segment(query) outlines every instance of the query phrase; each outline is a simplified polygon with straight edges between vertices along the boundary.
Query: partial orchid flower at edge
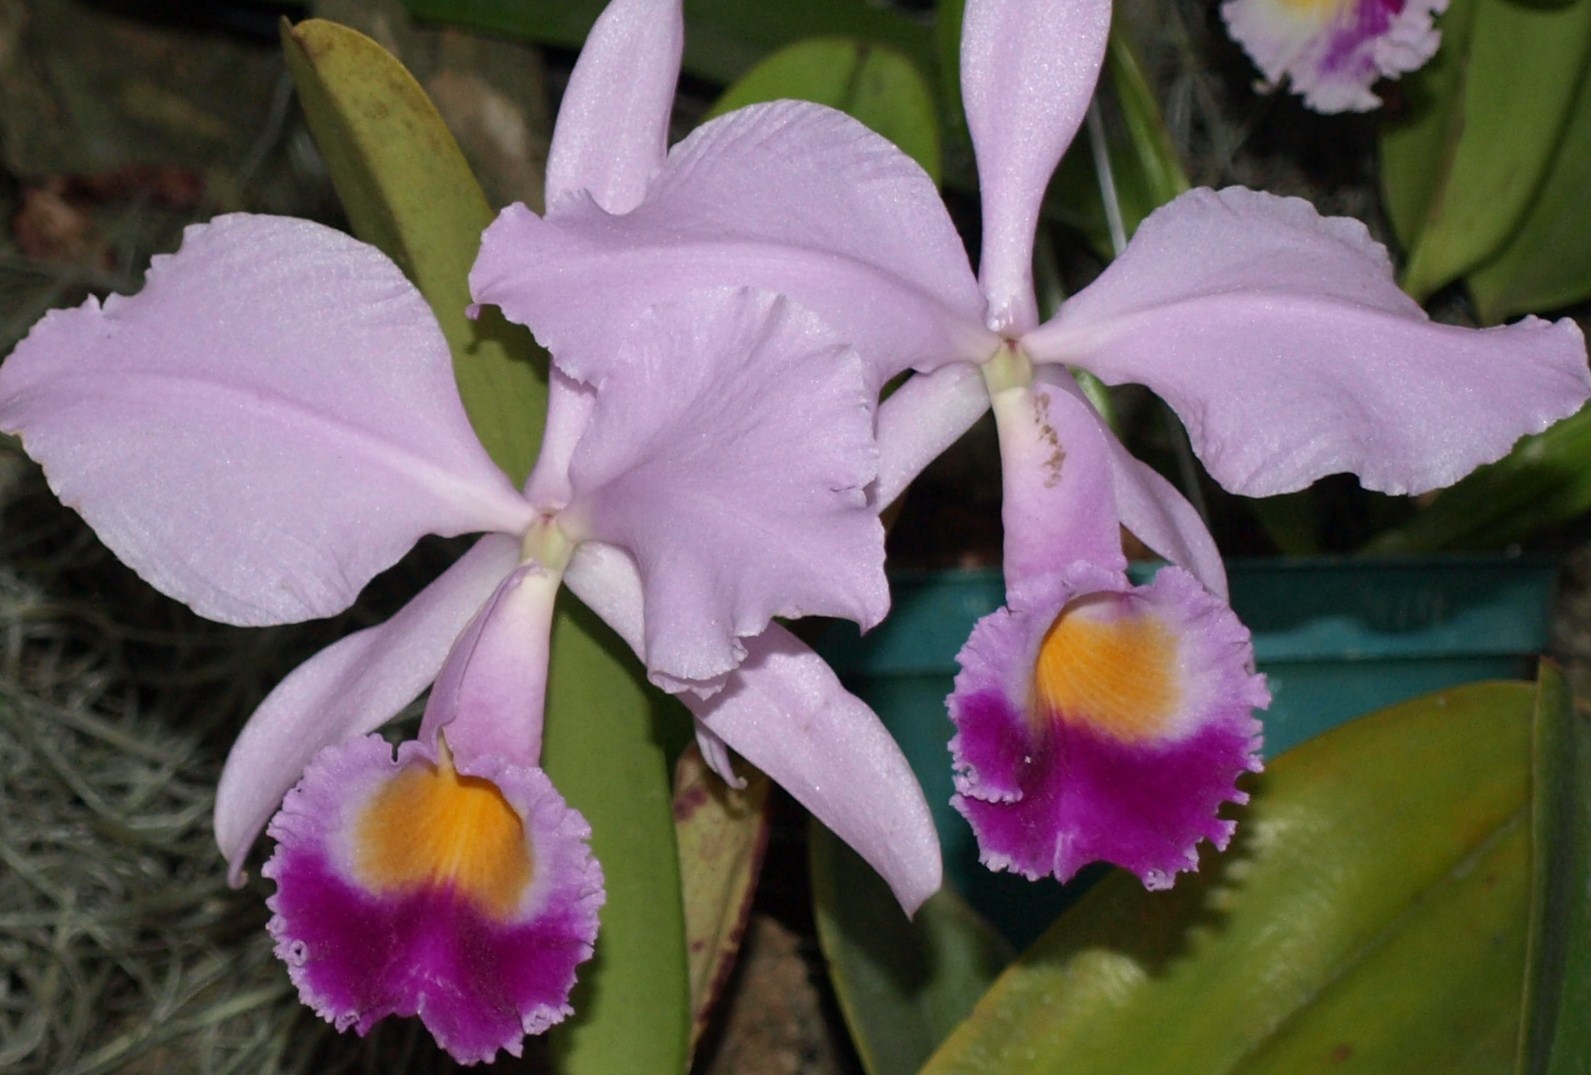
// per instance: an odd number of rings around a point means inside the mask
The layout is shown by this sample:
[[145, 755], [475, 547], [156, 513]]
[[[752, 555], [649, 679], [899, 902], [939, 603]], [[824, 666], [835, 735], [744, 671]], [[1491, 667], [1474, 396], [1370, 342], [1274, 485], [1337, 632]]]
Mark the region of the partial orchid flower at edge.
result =
[[[487, 231], [471, 282], [476, 301], [494, 303], [587, 374], [602, 366], [607, 323], [685, 289], [734, 282], [780, 291], [820, 315], [862, 354], [877, 387], [908, 367], [919, 371], [879, 408], [880, 473], [874, 501], [885, 505], [992, 405], [1002, 441], [1007, 611], [1023, 621], [1009, 629], [980, 625], [964, 653], [956, 695], [958, 790], [990, 864], [1067, 878], [1086, 853], [1126, 864], [1155, 886], [1194, 864], [1198, 838], [1224, 843], [1232, 824], [1213, 817], [1221, 800], [1240, 801], [1235, 776], [1258, 765], [1254, 709], [1267, 699], [1252, 671], [1248, 636], [1222, 603], [1226, 590], [1221, 558], [1197, 513], [1167, 482], [1126, 452], [1079, 393], [1069, 370], [1148, 385], [1177, 411], [1209, 472], [1229, 490], [1255, 497], [1296, 490], [1329, 473], [1352, 471], [1368, 489], [1407, 494], [1442, 486], [1580, 407], [1591, 391], [1583, 339], [1573, 323], [1534, 320], [1480, 332], [1436, 324], [1394, 284], [1387, 254], [1357, 221], [1321, 217], [1306, 203], [1241, 189], [1192, 191], [1155, 212], [1108, 270], [1041, 325], [1031, 277], [1035, 229], [1047, 181], [1078, 128], [1099, 75], [1110, 19], [1110, 0], [968, 0], [962, 42], [963, 94], [982, 181], [983, 249], [976, 278], [931, 180], [907, 157], [848, 117], [818, 105], [785, 101], [745, 108], [706, 124], [668, 152], [665, 133], [682, 29], [678, 0], [614, 0], [588, 39], [555, 130], [546, 216], [510, 206]], [[1173, 563], [1150, 587], [1127, 587], [1118, 523]], [[1165, 689], [1138, 694], [1129, 720], [1108, 715], [1110, 691], [1146, 675]], [[1102, 677], [1087, 691], [1044, 673], [1072, 665]], [[1188, 805], [1153, 815], [1143, 809], [1165, 795]], [[1109, 780], [1067, 780], [1091, 764]]]
[[[57, 492], [144, 579], [211, 619], [248, 626], [338, 613], [423, 534], [485, 533], [467, 554], [387, 622], [346, 637], [297, 668], [259, 707], [232, 750], [217, 793], [216, 837], [235, 871], [272, 813], [273, 935], [306, 1001], [329, 1020], [364, 1031], [385, 1014], [417, 1014], [458, 1060], [481, 1060], [564, 1017], [576, 965], [591, 954], [602, 878], [585, 845], [586, 827], [538, 769], [548, 639], [555, 595], [564, 582], [636, 648], [654, 679], [682, 695], [714, 733], [773, 775], [876, 865], [910, 909], [939, 886], [938, 846], [921, 792], [893, 741], [817, 660], [799, 652], [770, 618], [822, 612], [875, 623], [886, 609], [881, 528], [863, 493], [875, 473], [872, 406], [858, 357], [810, 315], [777, 296], [732, 288], [694, 296], [690, 311], [649, 309], [610, 344], [624, 355], [594, 384], [581, 384], [553, 365], [544, 449], [523, 492], [514, 489], [475, 438], [457, 395], [448, 348], [425, 301], [382, 254], [340, 233], [305, 221], [236, 215], [189, 228], [180, 253], [155, 259], [142, 292], [47, 315], [0, 369], [0, 427], [19, 434]], [[418, 737], [397, 752], [371, 734], [435, 680]]]

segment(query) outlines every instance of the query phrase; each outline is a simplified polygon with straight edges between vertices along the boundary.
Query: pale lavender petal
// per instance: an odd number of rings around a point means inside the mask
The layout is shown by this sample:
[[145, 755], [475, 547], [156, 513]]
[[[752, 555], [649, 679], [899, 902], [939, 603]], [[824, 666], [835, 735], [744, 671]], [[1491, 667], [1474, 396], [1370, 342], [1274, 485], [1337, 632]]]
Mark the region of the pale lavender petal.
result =
[[617, 633], [644, 663], [645, 644], [644, 595], [640, 573], [634, 559], [624, 550], [597, 540], [585, 540], [578, 545], [564, 573], [564, 586]]
[[1441, 36], [1433, 26], [1433, 15], [1446, 10], [1448, 0], [1328, 0], [1304, 4], [1291, 0], [1226, 0], [1221, 9], [1233, 38], [1240, 43], [1273, 86], [1287, 79], [1309, 107], [1321, 112], [1365, 111], [1382, 103], [1369, 87], [1381, 77], [1394, 77], [1419, 68], [1435, 54]]
[[1032, 280], [1031, 259], [1040, 203], [1056, 165], [1075, 134], [1093, 94], [1104, 55], [1111, 13], [1111, 0], [967, 0], [961, 48], [962, 95], [977, 158], [982, 193], [983, 235], [980, 280], [988, 301], [988, 325], [1003, 334], [1018, 335], [1036, 326], [1038, 319]]
[[478, 757], [491, 756], [522, 767], [538, 767], [540, 758], [551, 625], [560, 577], [534, 564], [523, 564], [503, 581], [455, 643], [429, 696], [419, 735], [422, 741], [431, 742], [443, 731], [455, 756], [465, 766]]
[[486, 756], [456, 768], [446, 752], [408, 741], [395, 758], [386, 742], [372, 735], [330, 747], [316, 757], [269, 827], [278, 847], [262, 873], [276, 882], [269, 925], [276, 949], [305, 1003], [338, 1028], [363, 1034], [387, 1015], [419, 1016], [440, 1046], [463, 1064], [492, 1060], [500, 1049], [519, 1057], [525, 1035], [540, 1033], [572, 1013], [568, 1000], [578, 965], [591, 957], [604, 895], [601, 869], [588, 853], [589, 827], [563, 800], [543, 772]]
[[593, 388], [571, 379], [553, 364], [549, 370], [546, 424], [535, 465], [525, 484], [525, 496], [538, 512], [551, 516], [566, 507], [572, 496], [569, 480], [569, 464], [575, 448], [588, 425], [595, 400]]
[[231, 750], [216, 790], [215, 825], [218, 845], [230, 864], [233, 883], [241, 881], [243, 861], [252, 843], [313, 756], [325, 746], [369, 732], [389, 720], [431, 683], [456, 639], [503, 578], [515, 569], [519, 552], [517, 539], [490, 534], [384, 624], [351, 634], [305, 662], [276, 687], [250, 718]]
[[748, 657], [719, 693], [706, 701], [689, 694], [681, 696], [703, 726], [772, 778], [875, 868], [910, 914], [941, 884], [941, 860], [937, 836], [922, 791], [893, 738], [865, 704], [844, 690], [826, 663], [782, 628], [774, 626], [748, 644]]
[[986, 865], [1036, 878], [1050, 873], [1064, 882], [1089, 862], [1104, 860], [1134, 871], [1150, 889], [1170, 886], [1177, 872], [1197, 868], [1197, 844], [1204, 839], [1223, 849], [1236, 824], [1217, 815], [1223, 804], [1247, 801], [1235, 779], [1259, 768], [1259, 726], [1252, 711], [1269, 703], [1262, 678], [1254, 674], [1248, 632], [1228, 609], [1181, 569], [1165, 567], [1148, 586], [1128, 587], [1125, 578], [1084, 564], [1052, 587], [1050, 604], [1022, 612], [1002, 609], [980, 621], [958, 659], [962, 666], [949, 707], [958, 732], [951, 742], [958, 794], [952, 803], [973, 825]]
[[671, 687], [721, 676], [740, 661], [740, 638], [760, 633], [772, 616], [836, 615], [872, 625], [887, 611], [882, 529], [863, 492], [876, 474], [872, 408], [860, 360], [816, 318], [782, 298], [758, 292], [725, 290], [645, 313], [616, 352], [616, 373], [598, 385], [596, 407], [570, 468], [576, 499], [560, 519], [574, 539], [594, 538], [626, 549], [638, 564], [645, 592], [645, 660], [654, 678]]
[[342, 611], [373, 576], [393, 563], [422, 535], [516, 528], [529, 522], [531, 511], [478, 443], [458, 399], [448, 347], [426, 303], [391, 262], [373, 248], [326, 227], [298, 219], [233, 215], [188, 228], [180, 253], [154, 259], [143, 292], [46, 315], [0, 369], [0, 428], [20, 435], [62, 501], [78, 510], [110, 548], [147, 581], [211, 619], [250, 625], [296, 621]]
[[1027, 608], [1029, 590], [1082, 560], [1117, 573], [1125, 568], [1113, 491], [1108, 443], [1113, 436], [1076, 389], [1041, 381], [996, 392], [992, 395], [1001, 453], [1004, 548], [1003, 564], [1008, 598], [1015, 606]]
[[548, 155], [546, 174], [547, 203], [550, 207], [565, 196], [584, 189], [607, 212], [626, 213], [641, 201], [648, 182], [665, 160], [675, 86], [679, 73], [684, 31], [680, 0], [612, 0], [592, 27], [562, 99]]
[[475, 300], [500, 306], [511, 319], [529, 326], [572, 376], [594, 381], [612, 360], [611, 334], [647, 307], [702, 287], [752, 286], [786, 294], [830, 322], [868, 361], [876, 387], [908, 366], [930, 369], [955, 359], [981, 360], [996, 344], [982, 325], [983, 303], [957, 234], [929, 177], [896, 147], [842, 113], [804, 102], [783, 101], [744, 108], [701, 127], [675, 148], [641, 205], [624, 216], [611, 216], [589, 199], [566, 199], [544, 221], [520, 205], [507, 208], [487, 230], [470, 280]]
[[879, 476], [872, 495], [876, 506], [883, 508], [898, 498], [925, 467], [958, 440], [989, 408], [988, 394], [979, 367], [966, 361], [945, 366], [929, 374], [915, 374], [878, 405], [877, 432], [879, 455]]
[[1516, 440], [1576, 411], [1591, 393], [1583, 337], [1571, 320], [1549, 323], [1531, 317], [1507, 327], [1475, 330], [1435, 324], [1394, 284], [1385, 253], [1355, 220], [1320, 217], [1306, 202], [1236, 189], [1192, 191], [1150, 216], [1124, 253], [1096, 282], [1066, 303], [1058, 317], [1022, 340], [1035, 359], [1083, 366], [1111, 384], [1133, 381], [1148, 385], [1179, 413], [1200, 456], [1216, 480], [1232, 491], [1259, 497], [1298, 489], [1328, 473], [1352, 471], [1367, 488], [1390, 493], [1419, 492], [1448, 484], [1506, 453]]
[[1112, 474], [1115, 506], [1122, 525], [1154, 552], [1187, 570], [1218, 598], [1226, 599], [1228, 590], [1224, 565], [1214, 540], [1199, 513], [1172, 484], [1150, 467], [1133, 457], [1115, 438], [1107, 439]]

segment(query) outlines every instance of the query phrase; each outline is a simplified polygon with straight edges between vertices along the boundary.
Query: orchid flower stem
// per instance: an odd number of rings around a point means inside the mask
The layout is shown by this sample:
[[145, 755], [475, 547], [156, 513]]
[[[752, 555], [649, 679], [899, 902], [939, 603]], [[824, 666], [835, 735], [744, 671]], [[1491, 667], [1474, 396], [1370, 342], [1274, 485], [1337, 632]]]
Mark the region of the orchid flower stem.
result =
[[1114, 178], [1098, 93], [1089, 104], [1086, 119], [1090, 149], [1094, 162], [1111, 242], [1113, 258], [1120, 255], [1127, 245], [1127, 237], [1119, 197]]

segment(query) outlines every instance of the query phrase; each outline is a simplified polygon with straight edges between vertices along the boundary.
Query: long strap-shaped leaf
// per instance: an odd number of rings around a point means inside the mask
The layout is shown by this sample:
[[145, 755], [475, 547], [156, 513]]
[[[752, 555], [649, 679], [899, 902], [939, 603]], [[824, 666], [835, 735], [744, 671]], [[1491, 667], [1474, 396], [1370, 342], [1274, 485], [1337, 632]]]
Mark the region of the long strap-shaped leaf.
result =
[[[664, 1075], [684, 1069], [690, 1012], [678, 859], [674, 838], [667, 767], [655, 733], [652, 696], [639, 680], [634, 660], [598, 621], [570, 604], [560, 608], [553, 635], [543, 764], [559, 789], [592, 825], [592, 846], [604, 869], [608, 889], [596, 959], [582, 968], [575, 997], [576, 1015], [552, 1033], [557, 1062], [566, 1075]], [[509, 474], [522, 477], [534, 461], [545, 411], [545, 388], [528, 335], [497, 320], [467, 320], [467, 274], [491, 211], [451, 136], [421, 89], [396, 60], [372, 41], [344, 27], [312, 19], [284, 33], [284, 46], [310, 123], [356, 233], [392, 256], [431, 303], [452, 346], [462, 395], [479, 436]]]
[[1519, 1030], [1530, 868], [1532, 711], [1565, 705], [1549, 678], [1539, 692], [1524, 683], [1481, 684], [1432, 695], [1363, 718], [1283, 755], [1259, 781], [1232, 852], [1206, 856], [1201, 871], [1168, 893], [1146, 893], [1130, 875], [1115, 875], [1100, 884], [1007, 972], [924, 1070], [929, 1073], [1040, 1072], [1073, 1075], [1291, 1075], [1335, 1071], [1492, 1075], [1512, 1069]]

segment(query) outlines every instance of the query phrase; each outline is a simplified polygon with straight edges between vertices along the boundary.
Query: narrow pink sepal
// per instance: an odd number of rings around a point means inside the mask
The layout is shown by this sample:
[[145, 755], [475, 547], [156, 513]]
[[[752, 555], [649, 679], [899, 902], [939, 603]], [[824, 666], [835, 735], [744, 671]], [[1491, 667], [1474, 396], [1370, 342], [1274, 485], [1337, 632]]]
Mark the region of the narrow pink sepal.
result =
[[826, 663], [782, 628], [774, 626], [748, 644], [748, 657], [720, 692], [706, 701], [689, 694], [680, 696], [703, 726], [772, 778], [873, 866], [889, 885], [908, 914], [940, 887], [942, 866], [937, 836], [923, 793], [894, 739], [865, 704], [844, 690]]
[[1432, 17], [1446, 9], [1448, 0], [1335, 0], [1329, 3], [1301, 3], [1284, 0], [1226, 0], [1220, 9], [1233, 38], [1240, 43], [1274, 87], [1286, 79], [1309, 107], [1323, 113], [1372, 110], [1382, 102], [1370, 88], [1380, 77], [1395, 77], [1420, 67], [1435, 54], [1441, 39]]
[[370, 732], [392, 718], [432, 682], [458, 635], [518, 560], [518, 541], [505, 535], [488, 535], [385, 623], [349, 635], [300, 665], [270, 693], [250, 718], [232, 748], [218, 784], [214, 819], [218, 845], [229, 863], [232, 884], [241, 884], [243, 863], [249, 848], [311, 759], [325, 746]]
[[375, 574], [393, 564], [420, 536], [511, 528], [528, 522], [530, 511], [478, 442], [459, 402], [448, 347], [424, 299], [379, 251], [322, 225], [286, 218], [234, 215], [187, 228], [180, 252], [153, 259], [143, 292], [46, 315], [0, 369], [0, 428], [19, 435], [63, 502], [77, 509], [110, 548], [145, 580], [208, 618], [244, 625], [290, 622], [341, 612]]
[[675, 147], [641, 205], [623, 216], [611, 216], [589, 199], [567, 198], [541, 219], [520, 205], [507, 208], [487, 230], [470, 280], [475, 301], [498, 305], [510, 319], [529, 326], [573, 377], [597, 381], [611, 358], [611, 335], [647, 307], [705, 287], [750, 286], [784, 294], [819, 313], [867, 360], [874, 389], [906, 367], [934, 368], [957, 359], [982, 359], [996, 342], [981, 326], [983, 304], [958, 235], [929, 176], [897, 148], [845, 114], [806, 102], [784, 101], [746, 107], [704, 125]]
[[1111, 15], [1111, 0], [967, 0], [961, 44], [962, 96], [976, 154], [982, 194], [983, 234], [980, 281], [988, 300], [987, 324], [1001, 334], [1020, 335], [1039, 323], [1030, 267], [1040, 203], [1051, 176], [1078, 128], [1093, 94], [1103, 60]]
[[1071, 387], [1036, 380], [1031, 386], [1001, 390], [993, 398], [1001, 455], [1004, 544], [1003, 564], [1008, 600], [1025, 608], [1027, 590], [1082, 560], [1116, 573], [1125, 569], [1114, 497], [1108, 442], [1112, 436], [1089, 404]]
[[565, 196], [584, 190], [608, 213], [626, 213], [642, 200], [648, 182], [665, 160], [673, 99], [683, 50], [684, 26], [680, 0], [612, 0], [592, 27], [563, 95], [548, 155], [546, 174], [547, 204], [552, 206]]
[[515, 766], [486, 755], [458, 769], [461, 775], [492, 783], [522, 823], [533, 877], [507, 916], [482, 908], [450, 887], [431, 884], [397, 891], [372, 891], [359, 872], [360, 822], [373, 799], [400, 773], [418, 766], [436, 767], [437, 752], [413, 741], [402, 744], [394, 761], [391, 747], [375, 735], [330, 747], [317, 756], [269, 826], [278, 847], [262, 872], [277, 885], [267, 902], [274, 945], [303, 1001], [339, 1030], [363, 1034], [384, 1017], [418, 1015], [439, 1045], [463, 1065], [491, 1061], [501, 1051], [521, 1056], [524, 1036], [541, 1033], [573, 1012], [568, 1000], [578, 965], [591, 957], [604, 895], [601, 868], [589, 854], [589, 826], [567, 805], [540, 769]]
[[1173, 485], [1153, 469], [1134, 457], [1112, 436], [1107, 441], [1112, 473], [1115, 505], [1121, 524], [1151, 550], [1188, 571], [1216, 597], [1227, 600], [1228, 584], [1223, 562], [1213, 538], [1199, 513]]
[[883, 571], [883, 530], [864, 492], [876, 474], [872, 403], [861, 362], [822, 322], [780, 296], [728, 289], [647, 311], [617, 347], [613, 374], [598, 384], [592, 419], [572, 458], [570, 532], [625, 548], [638, 564], [645, 593], [645, 660], [654, 677], [670, 689], [720, 676], [735, 666], [743, 652], [740, 638], [760, 633], [773, 616], [834, 615], [872, 626], [889, 607]]
[[[1197, 868], [1197, 845], [1202, 839], [1224, 849], [1236, 824], [1217, 815], [1223, 804], [1248, 801], [1234, 783], [1244, 772], [1259, 770], [1260, 734], [1253, 712], [1270, 701], [1261, 677], [1254, 675], [1249, 633], [1229, 610], [1177, 567], [1164, 568], [1148, 586], [1130, 587], [1124, 577], [1081, 563], [1051, 584], [1049, 601], [1022, 612], [1002, 608], [979, 622], [958, 658], [962, 668], [948, 703], [957, 732], [950, 745], [957, 773], [954, 805], [972, 824], [986, 865], [1036, 878], [1050, 874], [1065, 882], [1090, 861], [1107, 861], [1135, 872], [1149, 888], [1168, 887], [1180, 871]], [[1179, 691], [1177, 708], [1164, 732], [1130, 742], [1100, 729], [1085, 715], [1033, 710], [1042, 703], [1034, 684], [1040, 647], [1057, 616], [1097, 613], [1101, 602], [1116, 615], [1154, 615], [1175, 637], [1174, 671]], [[1101, 668], [1093, 676], [1131, 673], [1119, 668]]]
[[429, 745], [443, 732], [454, 756], [464, 766], [478, 757], [491, 756], [521, 767], [537, 767], [540, 759], [551, 626], [559, 578], [535, 564], [523, 564], [506, 577], [458, 638], [442, 667], [428, 699], [418, 738]]
[[1386, 253], [1356, 220], [1320, 217], [1306, 202], [1235, 188], [1192, 191], [1157, 211], [1143, 224], [1123, 255], [1051, 321], [1022, 340], [1035, 359], [1084, 366], [1110, 384], [1143, 382], [1176, 409], [1210, 474], [1231, 491], [1258, 497], [1299, 489], [1327, 473], [1353, 472], [1367, 488], [1390, 493], [1415, 493], [1450, 484], [1477, 466], [1503, 456], [1516, 440], [1576, 411], [1591, 394], [1583, 335], [1570, 319], [1550, 323], [1532, 318], [1504, 327], [1478, 330], [1435, 324], [1394, 283]]

